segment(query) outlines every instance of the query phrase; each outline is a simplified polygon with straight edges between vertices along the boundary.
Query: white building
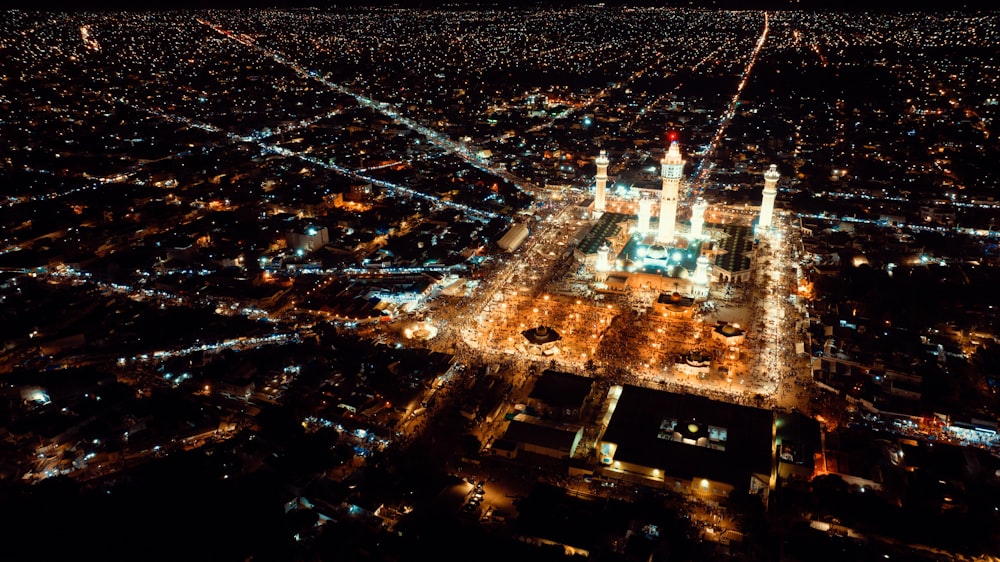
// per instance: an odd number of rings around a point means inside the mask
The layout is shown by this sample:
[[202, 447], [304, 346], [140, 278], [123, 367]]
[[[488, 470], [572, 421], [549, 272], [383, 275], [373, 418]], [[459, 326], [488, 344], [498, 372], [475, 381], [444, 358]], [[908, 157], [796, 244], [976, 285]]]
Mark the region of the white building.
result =
[[517, 223], [512, 226], [510, 230], [502, 236], [497, 243], [500, 248], [508, 252], [513, 252], [522, 244], [529, 234], [529, 231], [526, 225], [522, 223]]
[[321, 248], [329, 242], [329, 235], [327, 227], [309, 224], [301, 228], [291, 230], [286, 233], [286, 240], [288, 247], [300, 256], [310, 253]]
[[594, 209], [594, 218], [599, 218], [606, 210], [606, 187], [608, 178], [607, 171], [609, 163], [609, 159], [605, 150], [601, 150], [595, 161], [597, 168]]
[[659, 225], [657, 240], [659, 244], [667, 246], [673, 245], [675, 232], [679, 187], [683, 169], [685, 163], [681, 156], [677, 142], [673, 141], [661, 162], [661, 179], [662, 183]]
[[639, 200], [638, 205], [638, 216], [637, 231], [640, 236], [643, 237], [649, 232], [650, 228], [651, 211], [653, 201], [650, 199], [644, 198]]
[[776, 165], [772, 164], [768, 170], [764, 173], [765, 182], [762, 197], [760, 215], [757, 228], [759, 232], [765, 232], [772, 226], [774, 204], [777, 193], [777, 183], [780, 177], [778, 170]]
[[691, 240], [697, 240], [703, 237], [703, 229], [705, 220], [704, 215], [707, 208], [707, 204], [702, 198], [698, 198], [692, 207], [692, 211], [690, 237]]

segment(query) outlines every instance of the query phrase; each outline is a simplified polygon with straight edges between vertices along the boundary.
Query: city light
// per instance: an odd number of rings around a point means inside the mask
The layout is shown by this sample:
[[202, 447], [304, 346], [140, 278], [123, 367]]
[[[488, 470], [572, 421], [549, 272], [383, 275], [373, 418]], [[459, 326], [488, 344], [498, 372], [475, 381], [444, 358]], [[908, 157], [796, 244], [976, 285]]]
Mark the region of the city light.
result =
[[[345, 558], [401, 553], [452, 558], [420, 526], [453, 517], [499, 556], [517, 518], [518, 549], [540, 542], [597, 559], [675, 550], [706, 558], [750, 552], [778, 556], [763, 531], [787, 514], [780, 547], [795, 555], [832, 544], [855, 557], [978, 554], [995, 545], [984, 529], [998, 471], [995, 287], [1000, 255], [997, 215], [1000, 16], [988, 9], [894, 12], [734, 9], [597, 5], [424, 9], [370, 6], [258, 10], [8, 11], [0, 24], [1, 84], [0, 296], [6, 333], [0, 365], [8, 390], [3, 469], [15, 518], [12, 537], [95, 535], [102, 521], [130, 546], [137, 528], [108, 517], [68, 532], [26, 505], [42, 493], [57, 513], [59, 492], [88, 514], [94, 497], [173, 498], [241, 531], [200, 537], [209, 547], [251, 558], [295, 545], [295, 556], [318, 558], [336, 541]], [[607, 508], [640, 522], [627, 532], [547, 533], [550, 513], [599, 515]], [[163, 501], [140, 501], [126, 511], [135, 519], [178, 533], [173, 543], [149, 535], [151, 545], [193, 544], [181, 527], [156, 523]], [[242, 501], [206, 501], [205, 490], [223, 484]], [[650, 518], [677, 522], [666, 547]], [[285, 516], [280, 525], [246, 525], [257, 512]], [[632, 506], [656, 505], [670, 514], [628, 514]], [[335, 540], [353, 519], [352, 541]], [[195, 461], [198, 485], [183, 479]]]

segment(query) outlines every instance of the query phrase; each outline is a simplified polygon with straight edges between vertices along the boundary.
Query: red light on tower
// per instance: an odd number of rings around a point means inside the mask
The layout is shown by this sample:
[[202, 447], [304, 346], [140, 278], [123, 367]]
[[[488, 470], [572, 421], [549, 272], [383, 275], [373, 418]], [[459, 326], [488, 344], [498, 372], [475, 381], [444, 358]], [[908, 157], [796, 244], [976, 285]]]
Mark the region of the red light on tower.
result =
[[668, 133], [668, 141], [672, 143], [676, 141], [678, 136], [676, 132], [672, 131]]

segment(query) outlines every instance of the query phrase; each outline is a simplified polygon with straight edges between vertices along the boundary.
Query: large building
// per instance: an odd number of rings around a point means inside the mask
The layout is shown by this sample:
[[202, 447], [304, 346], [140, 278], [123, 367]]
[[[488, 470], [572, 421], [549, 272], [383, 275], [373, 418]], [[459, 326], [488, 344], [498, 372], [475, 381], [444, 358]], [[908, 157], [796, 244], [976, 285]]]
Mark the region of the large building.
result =
[[716, 225], [713, 229], [717, 239], [713, 253], [715, 257], [712, 266], [712, 279], [720, 283], [733, 283], [749, 281], [753, 262], [754, 239], [752, 226], [730, 223], [721, 225]]
[[532, 416], [520, 414], [513, 419], [509, 423], [502, 439], [498, 439], [495, 454], [509, 458], [514, 458], [520, 453], [530, 453], [543, 456], [561, 459], [568, 459], [574, 456], [582, 438], [583, 430], [582, 426], [566, 426], [541, 420]]
[[516, 251], [529, 235], [529, 231], [526, 225], [522, 223], [515, 223], [497, 242], [498, 247], [505, 251], [510, 252]]
[[[596, 195], [594, 215], [599, 220], [588, 235], [581, 241], [575, 252], [577, 259], [593, 269], [599, 290], [626, 291], [628, 286], [644, 288], [687, 286], [695, 268], [695, 262], [700, 253], [704, 207], [704, 202], [699, 205], [693, 218], [694, 237], [678, 238], [676, 231], [676, 216], [684, 162], [677, 143], [673, 141], [660, 162], [661, 187], [658, 199], [658, 215], [656, 225], [652, 223], [654, 205], [657, 201], [648, 190], [638, 190], [640, 195], [625, 201], [635, 214], [612, 213], [604, 212], [606, 176], [607, 153], [603, 149], [597, 158]], [[650, 282], [650, 276], [660, 276], [666, 278], [659, 282]], [[643, 279], [632, 282], [627, 278], [631, 275], [639, 275]], [[611, 278], [618, 280], [617, 286], [609, 282], [609, 273]], [[703, 275], [708, 279], [707, 267]], [[707, 295], [707, 289], [700, 294]]]
[[305, 223], [286, 232], [286, 242], [288, 247], [296, 253], [299, 257], [313, 252], [321, 248], [330, 241], [327, 227], [309, 223]]
[[708, 398], [625, 385], [612, 401], [610, 421], [599, 443], [598, 460], [601, 472], [607, 477], [660, 487], [680, 493], [688, 493], [710, 499], [722, 499], [732, 491], [756, 493], [766, 497], [774, 482], [774, 415], [771, 411], [715, 401]]
[[[691, 202], [690, 226], [679, 232], [677, 222], [678, 201], [685, 162], [676, 141], [672, 141], [660, 162], [661, 187], [659, 191], [658, 216], [653, 224], [655, 198], [651, 189], [639, 188], [621, 198], [619, 192], [608, 193], [606, 189], [608, 153], [602, 150], [596, 160], [597, 166], [595, 201], [592, 215], [598, 220], [574, 251], [576, 258], [594, 273], [594, 288], [599, 291], [628, 292], [633, 288], [649, 290], [664, 286], [668, 294], [680, 292], [699, 301], [709, 298], [711, 283], [741, 283], [750, 278], [755, 238], [750, 218], [743, 223], [728, 221], [706, 223], [707, 202], [699, 197]], [[773, 202], [778, 174], [774, 166], [765, 175], [765, 199], [770, 201], [769, 214], [773, 212]], [[654, 283], [650, 276], [664, 277]]]
[[594, 385], [594, 378], [563, 372], [546, 369], [539, 377], [528, 397], [527, 404], [547, 418], [554, 419], [579, 421], [585, 403]]
[[606, 212], [597, 221], [576, 247], [574, 253], [576, 259], [588, 267], [595, 267], [598, 263], [598, 257], [604, 247], [608, 248], [609, 266], [614, 269], [613, 258], [618, 254], [629, 239], [627, 225], [632, 217], [625, 214], [610, 212]]

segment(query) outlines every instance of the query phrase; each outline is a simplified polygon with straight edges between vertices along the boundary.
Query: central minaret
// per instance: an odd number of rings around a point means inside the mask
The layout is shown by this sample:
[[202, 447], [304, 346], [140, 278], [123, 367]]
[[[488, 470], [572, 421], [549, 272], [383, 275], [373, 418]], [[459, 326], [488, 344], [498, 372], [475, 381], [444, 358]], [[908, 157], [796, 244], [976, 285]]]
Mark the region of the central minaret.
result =
[[607, 172], [609, 161], [606, 150], [601, 150], [595, 161], [597, 166], [596, 185], [594, 207], [594, 217], [598, 218], [603, 215], [606, 210], [606, 198]]
[[774, 204], [777, 193], [777, 183], [780, 177], [776, 165], [772, 164], [764, 174], [765, 181], [759, 218], [757, 227], [758, 231], [765, 231], [771, 227], [773, 216]]
[[657, 238], [657, 243], [665, 246], [673, 243], [675, 232], [676, 216], [680, 181], [685, 163], [681, 156], [677, 142], [673, 140], [661, 163], [661, 176], [662, 184], [659, 227]]

